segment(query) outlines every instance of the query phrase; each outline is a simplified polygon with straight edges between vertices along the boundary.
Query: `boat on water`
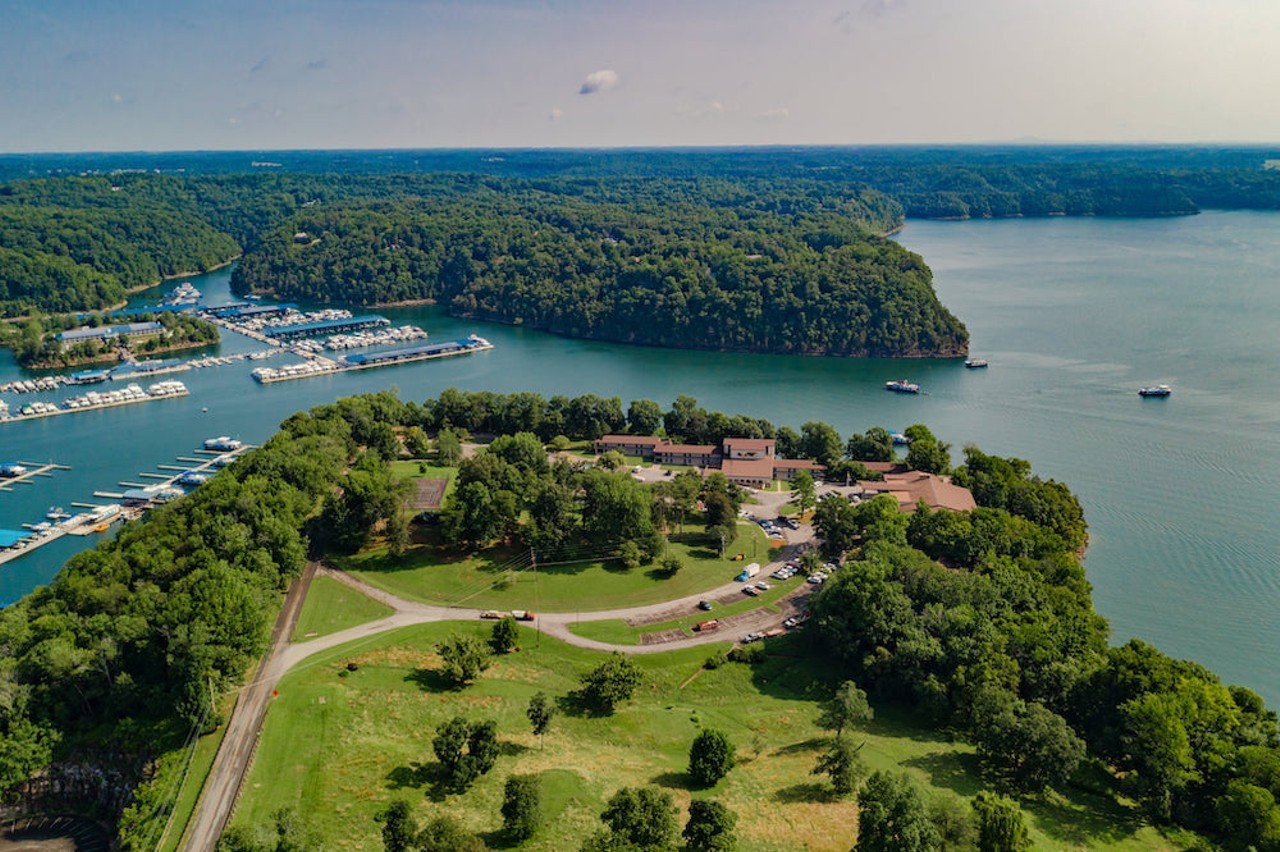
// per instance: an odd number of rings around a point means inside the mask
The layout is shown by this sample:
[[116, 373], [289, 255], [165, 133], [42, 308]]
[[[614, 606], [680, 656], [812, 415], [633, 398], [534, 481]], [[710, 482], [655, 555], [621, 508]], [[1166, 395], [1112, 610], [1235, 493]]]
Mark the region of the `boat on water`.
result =
[[1140, 388], [1138, 392], [1141, 397], [1154, 397], [1156, 398], [1167, 397], [1172, 394], [1172, 390], [1170, 386], [1165, 384], [1157, 385]]
[[67, 515], [62, 507], [58, 506], [50, 506], [46, 514], [46, 518], [50, 520], [59, 520], [67, 517]]
[[245, 300], [257, 302], [262, 300], [262, 296], [257, 294], [246, 294], [244, 297]]
[[890, 434], [892, 444], [896, 446], [906, 446], [911, 444], [912, 440], [904, 434], [895, 432]]
[[970, 369], [985, 368], [989, 366], [989, 362], [985, 359], [967, 359], [964, 363], [965, 367]]
[[202, 443], [205, 450], [224, 452], [237, 450], [244, 446], [241, 441], [233, 439], [229, 436], [223, 436], [207, 439]]
[[920, 392], [920, 386], [905, 379], [886, 382], [885, 386], [887, 390], [898, 393], [917, 394]]

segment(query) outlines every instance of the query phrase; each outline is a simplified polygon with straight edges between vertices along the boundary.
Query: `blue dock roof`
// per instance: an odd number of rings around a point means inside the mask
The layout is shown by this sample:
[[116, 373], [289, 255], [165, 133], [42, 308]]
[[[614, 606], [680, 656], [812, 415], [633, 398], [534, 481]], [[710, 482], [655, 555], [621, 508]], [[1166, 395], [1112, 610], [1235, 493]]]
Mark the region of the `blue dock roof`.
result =
[[359, 365], [390, 361], [411, 356], [433, 354], [472, 348], [477, 345], [474, 341], [468, 338], [381, 351], [376, 352], [352, 354], [345, 357], [347, 363]]
[[263, 329], [264, 333], [271, 337], [284, 336], [321, 334], [327, 331], [334, 331], [344, 329], [353, 329], [367, 326], [389, 324], [389, 320], [379, 315], [363, 315], [342, 319], [324, 320], [271, 327]]
[[0, 548], [10, 548], [30, 536], [30, 532], [19, 530], [0, 529]]

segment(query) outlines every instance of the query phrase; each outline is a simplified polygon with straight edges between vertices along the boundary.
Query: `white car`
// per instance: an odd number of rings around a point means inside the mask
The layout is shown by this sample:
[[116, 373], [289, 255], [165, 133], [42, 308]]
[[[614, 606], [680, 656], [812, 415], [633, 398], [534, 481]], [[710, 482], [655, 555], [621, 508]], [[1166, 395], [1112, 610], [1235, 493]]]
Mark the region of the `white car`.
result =
[[760, 581], [755, 584], [756, 588], [761, 591], [767, 591], [771, 589], [771, 587], [766, 581]]

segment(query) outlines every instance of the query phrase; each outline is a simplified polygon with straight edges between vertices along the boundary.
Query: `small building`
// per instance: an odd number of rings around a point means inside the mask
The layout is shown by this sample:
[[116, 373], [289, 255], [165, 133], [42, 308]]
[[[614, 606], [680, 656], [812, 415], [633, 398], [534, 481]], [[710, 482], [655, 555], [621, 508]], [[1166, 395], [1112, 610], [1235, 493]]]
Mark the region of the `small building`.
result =
[[296, 244], [305, 244], [311, 242], [311, 236], [306, 232], [300, 231], [293, 234], [293, 242]]
[[912, 512], [921, 501], [932, 510], [945, 509], [953, 511], [970, 511], [977, 508], [976, 502], [968, 489], [953, 484], [948, 477], [917, 471], [909, 471], [901, 473], [887, 473], [883, 481], [862, 481], [858, 483], [867, 498], [889, 493], [896, 498], [902, 512]]
[[770, 459], [776, 457], [776, 440], [771, 438], [758, 439], [754, 438], [725, 438], [722, 443], [724, 455], [729, 459]]
[[825, 466], [815, 461], [807, 459], [792, 459], [774, 458], [772, 462], [773, 472], [773, 479], [778, 480], [789, 481], [793, 479], [796, 473], [801, 470], [807, 470], [817, 480], [821, 480], [826, 470]]
[[717, 468], [721, 466], [721, 455], [717, 446], [708, 445], [668, 444], [664, 442], [656, 447], [653, 456], [654, 462], [659, 464]]
[[736, 458], [724, 458], [721, 464], [720, 470], [729, 481], [744, 487], [765, 488], [772, 484], [774, 477], [774, 464], [772, 460], [765, 458], [752, 459]]
[[616, 451], [628, 456], [636, 456], [646, 459], [653, 459], [656, 447], [666, 443], [664, 439], [654, 436], [622, 435], [607, 435], [593, 442], [596, 455], [611, 451]]
[[97, 327], [86, 327], [60, 332], [54, 335], [54, 339], [63, 347], [88, 340], [107, 340], [154, 335], [161, 333], [164, 329], [160, 322], [148, 321]]

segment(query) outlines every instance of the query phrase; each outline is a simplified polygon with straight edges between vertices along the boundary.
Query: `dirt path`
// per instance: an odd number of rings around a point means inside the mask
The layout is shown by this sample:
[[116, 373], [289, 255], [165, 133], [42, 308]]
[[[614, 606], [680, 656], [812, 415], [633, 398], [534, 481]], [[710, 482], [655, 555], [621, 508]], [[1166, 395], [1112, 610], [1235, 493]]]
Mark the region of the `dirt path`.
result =
[[251, 761], [271, 693], [284, 670], [279, 667], [281, 655], [287, 647], [312, 578], [318, 566], [309, 562], [303, 573], [289, 590], [272, 632], [270, 649], [261, 662], [252, 682], [243, 690], [227, 724], [227, 730], [205, 784], [188, 828], [187, 850], [213, 850], [226, 824]]

